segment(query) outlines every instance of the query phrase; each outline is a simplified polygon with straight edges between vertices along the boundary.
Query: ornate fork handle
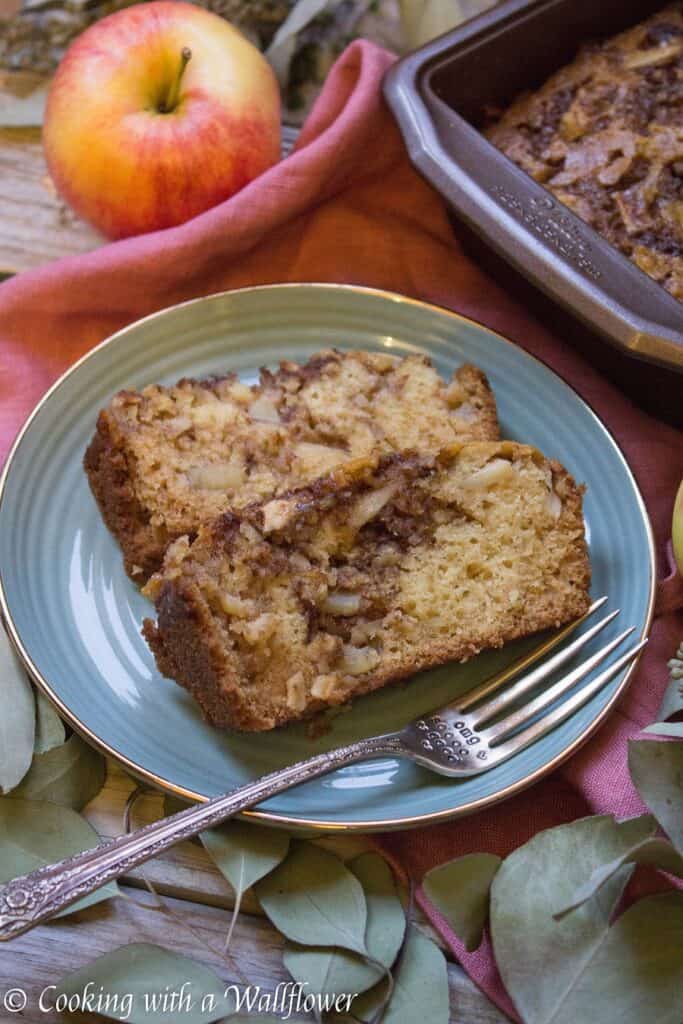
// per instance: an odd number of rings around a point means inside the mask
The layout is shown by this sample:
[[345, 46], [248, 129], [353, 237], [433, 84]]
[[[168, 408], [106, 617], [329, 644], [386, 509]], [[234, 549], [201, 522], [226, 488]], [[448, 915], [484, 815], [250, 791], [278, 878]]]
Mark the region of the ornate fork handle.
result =
[[207, 802], [179, 812], [132, 833], [104, 843], [95, 848], [46, 866], [11, 881], [0, 892], [0, 941], [6, 941], [29, 930], [37, 924], [50, 918], [84, 896], [177, 843], [222, 822], [232, 816], [294, 786], [348, 764], [381, 756], [406, 754], [397, 733], [362, 740], [313, 757], [272, 773]]

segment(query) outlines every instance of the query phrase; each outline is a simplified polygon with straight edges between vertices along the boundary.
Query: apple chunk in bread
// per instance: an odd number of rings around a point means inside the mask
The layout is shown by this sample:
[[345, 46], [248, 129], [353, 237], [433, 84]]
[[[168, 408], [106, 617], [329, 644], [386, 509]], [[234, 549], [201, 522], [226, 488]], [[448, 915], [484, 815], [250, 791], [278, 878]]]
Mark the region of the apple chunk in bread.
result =
[[486, 377], [480, 369], [465, 363], [446, 384], [424, 356], [411, 355], [401, 359], [375, 352], [329, 350], [317, 353], [303, 365], [286, 361], [275, 371], [263, 369], [259, 385], [246, 386], [234, 374], [202, 381], [185, 379], [170, 387], [152, 385], [140, 391], [121, 391], [101, 413], [83, 464], [106, 524], [122, 546], [126, 569], [136, 582], [143, 582], [159, 567], [170, 542], [183, 534], [194, 536], [200, 525], [230, 508], [240, 508], [309, 482], [341, 462], [372, 452], [408, 447], [434, 451], [454, 441], [499, 438], [495, 401]]
[[402, 454], [365, 458], [339, 467], [332, 474], [288, 495], [223, 516], [203, 527], [194, 543], [179, 539], [168, 551], [162, 571], [151, 579], [145, 592], [156, 601], [157, 623], [147, 620], [144, 630], [161, 672], [189, 689], [213, 725], [263, 731], [343, 702], [434, 665], [470, 658], [480, 651], [574, 619], [587, 610], [590, 572], [583, 522], [581, 490], [563, 468], [530, 447], [510, 442], [476, 442], [448, 447], [436, 455]]

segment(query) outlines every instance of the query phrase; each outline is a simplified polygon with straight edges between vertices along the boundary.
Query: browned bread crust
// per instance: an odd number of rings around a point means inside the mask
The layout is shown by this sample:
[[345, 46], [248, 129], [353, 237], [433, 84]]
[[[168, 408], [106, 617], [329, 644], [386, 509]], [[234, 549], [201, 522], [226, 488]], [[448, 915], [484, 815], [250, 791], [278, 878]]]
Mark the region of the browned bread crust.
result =
[[132, 457], [116, 416], [106, 409], [98, 416], [97, 429], [85, 454], [84, 467], [93, 493], [105, 523], [122, 548], [125, 570], [131, 578], [138, 581], [145, 580], [158, 568], [170, 539], [161, 524], [154, 526], [150, 521], [150, 513], [137, 497], [134, 486], [135, 472]]
[[85, 455], [84, 467], [105, 522], [122, 547], [126, 572], [141, 584], [159, 567], [170, 541], [184, 534], [194, 536], [200, 525], [230, 507], [238, 508], [309, 481], [339, 463], [375, 449], [388, 451], [410, 446], [433, 451], [455, 441], [499, 438], [495, 401], [485, 375], [473, 365], [462, 365], [447, 385], [425, 358], [418, 355], [400, 359], [378, 353], [325, 351], [302, 366], [284, 361], [277, 372], [262, 370], [260, 384], [248, 388], [233, 375], [202, 381], [185, 379], [172, 387], [151, 386], [139, 391], [121, 391], [99, 415], [96, 432]]
[[683, 5], [675, 2], [641, 24], [602, 43], [585, 46], [575, 61], [554, 74], [536, 93], [522, 95], [487, 133], [490, 141], [676, 297], [683, 300]]
[[190, 690], [212, 725], [248, 730], [265, 730], [301, 718], [447, 661], [464, 661], [483, 650], [579, 617], [587, 608], [590, 571], [583, 524], [581, 491], [563, 467], [523, 444], [500, 442], [449, 446], [436, 456], [405, 453], [350, 461], [303, 489], [223, 516], [203, 527], [193, 545], [184, 537], [168, 549], [163, 570], [149, 582], [144, 592], [155, 600], [159, 621], [146, 620], [144, 630], [161, 672]]

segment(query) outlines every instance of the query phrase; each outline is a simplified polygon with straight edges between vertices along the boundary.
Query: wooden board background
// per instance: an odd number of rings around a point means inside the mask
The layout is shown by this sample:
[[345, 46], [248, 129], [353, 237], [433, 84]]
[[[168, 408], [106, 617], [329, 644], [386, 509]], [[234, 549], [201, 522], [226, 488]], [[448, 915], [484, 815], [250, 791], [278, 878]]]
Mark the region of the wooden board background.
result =
[[[43, 1013], [37, 1008], [41, 991], [62, 977], [114, 948], [133, 942], [155, 943], [213, 968], [227, 984], [260, 985], [263, 991], [272, 992], [279, 982], [290, 980], [282, 961], [282, 938], [263, 915], [253, 894], [246, 893], [227, 957], [221, 954], [234, 903], [234, 892], [198, 842], [184, 842], [141, 868], [135, 869], [121, 880], [122, 897], [44, 925], [0, 947], [0, 1023], [7, 1024], [14, 1020], [39, 1024], [64, 1024], [69, 1018], [58, 1013]], [[103, 837], [112, 837], [122, 832], [124, 807], [136, 783], [115, 763], [109, 760], [106, 785], [83, 813]], [[451, 957], [448, 964], [452, 1024], [504, 1024], [508, 1019], [489, 1002]], [[135, 801], [132, 823], [138, 827], [163, 815], [163, 797], [152, 792]], [[368, 849], [370, 843], [360, 835], [321, 838], [320, 842], [346, 859]], [[15, 986], [27, 992], [27, 1006], [21, 1015], [3, 1014], [2, 994]], [[155, 898], [147, 891], [145, 877], [164, 900], [172, 919], [155, 909]], [[416, 924], [443, 945], [419, 911], [415, 915]], [[105, 1019], [89, 1016], [93, 1022]]]

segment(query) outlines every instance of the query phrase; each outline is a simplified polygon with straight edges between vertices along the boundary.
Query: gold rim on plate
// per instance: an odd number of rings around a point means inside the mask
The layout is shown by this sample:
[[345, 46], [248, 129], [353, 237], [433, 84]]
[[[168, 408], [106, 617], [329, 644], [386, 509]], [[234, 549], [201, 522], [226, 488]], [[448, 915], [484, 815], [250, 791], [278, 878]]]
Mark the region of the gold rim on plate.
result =
[[[602, 724], [627, 688], [640, 660], [639, 655], [627, 669], [621, 682], [608, 702], [577, 738], [550, 760], [527, 776], [493, 794], [469, 802], [457, 808], [402, 818], [387, 818], [361, 822], [347, 821], [330, 822], [256, 810], [242, 812], [239, 816], [272, 826], [294, 829], [310, 829], [327, 832], [361, 832], [392, 831], [430, 825], [468, 815], [498, 803], [524, 790], [555, 769], [579, 749]], [[427, 309], [487, 331], [508, 346], [519, 348], [514, 342], [483, 324], [438, 305], [380, 289], [370, 287], [319, 282], [261, 285], [229, 290], [189, 300], [157, 311], [135, 321], [111, 335], [82, 356], [58, 378], [36, 405], [25, 421], [11, 447], [0, 477], [0, 506], [4, 497], [11, 465], [25, 435], [43, 406], [71, 375], [96, 353], [113, 344], [140, 325], [174, 310], [200, 303], [208, 299], [246, 293], [288, 289], [326, 289], [374, 296]], [[16, 628], [10, 612], [0, 566], [0, 615], [8, 635], [29, 675], [74, 730], [104, 754], [113, 758], [134, 775], [156, 787], [188, 801], [207, 802], [208, 797], [177, 785], [145, 768], [102, 740], [70, 711], [35, 665]], [[589, 413], [595, 424], [612, 444], [632, 485], [641, 516], [646, 528], [649, 557], [649, 587], [647, 611], [639, 639], [644, 639], [650, 628], [654, 611], [656, 560], [653, 530], [640, 489], [620, 446], [612, 433], [593, 409], [561, 375], [535, 356], [522, 350], [532, 360], [542, 365], [562, 381]]]

